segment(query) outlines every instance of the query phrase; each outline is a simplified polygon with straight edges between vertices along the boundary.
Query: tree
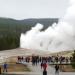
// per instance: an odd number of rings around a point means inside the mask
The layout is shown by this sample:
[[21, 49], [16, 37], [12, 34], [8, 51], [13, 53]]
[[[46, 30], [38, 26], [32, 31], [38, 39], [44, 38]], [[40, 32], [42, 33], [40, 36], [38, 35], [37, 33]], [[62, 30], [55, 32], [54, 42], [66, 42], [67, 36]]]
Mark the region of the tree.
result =
[[0, 37], [0, 50], [5, 50], [9, 49], [18, 48], [19, 46], [20, 41], [19, 43], [20, 39], [20, 36], [17, 34], [10, 34], [12, 33], [5, 35], [7, 36]]
[[72, 67], [75, 68], [75, 49], [74, 52], [72, 55], [72, 59], [71, 64], [72, 62]]

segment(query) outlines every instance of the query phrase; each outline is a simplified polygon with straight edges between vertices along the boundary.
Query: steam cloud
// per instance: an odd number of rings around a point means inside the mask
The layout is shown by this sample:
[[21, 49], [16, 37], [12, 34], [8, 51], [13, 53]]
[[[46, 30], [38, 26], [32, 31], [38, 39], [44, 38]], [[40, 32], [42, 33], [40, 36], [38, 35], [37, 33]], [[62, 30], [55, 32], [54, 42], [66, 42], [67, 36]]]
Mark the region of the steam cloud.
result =
[[68, 50], [72, 50], [75, 49], [75, 0], [70, 0], [70, 7], [68, 8], [66, 13], [62, 19], [60, 19], [58, 24], [55, 23], [51, 26], [46, 29], [47, 30], [41, 31], [41, 30], [43, 27], [43, 25], [38, 23], [35, 27], [32, 27], [32, 29], [28, 31], [24, 34], [22, 32], [20, 39], [20, 46], [21, 48], [25, 48], [39, 50], [47, 50], [51, 52], [56, 52]]

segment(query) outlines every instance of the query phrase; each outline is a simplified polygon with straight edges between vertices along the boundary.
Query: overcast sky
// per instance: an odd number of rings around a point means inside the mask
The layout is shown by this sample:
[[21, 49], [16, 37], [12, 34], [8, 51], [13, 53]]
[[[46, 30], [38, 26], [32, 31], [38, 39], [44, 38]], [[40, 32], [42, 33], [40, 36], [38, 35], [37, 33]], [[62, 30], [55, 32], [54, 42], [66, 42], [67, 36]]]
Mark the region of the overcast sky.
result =
[[54, 18], [57, 17], [55, 18], [62, 17], [64, 15], [68, 6], [69, 0], [0, 0], [0, 17], [5, 17], [17, 19], [21, 19], [34, 18]]

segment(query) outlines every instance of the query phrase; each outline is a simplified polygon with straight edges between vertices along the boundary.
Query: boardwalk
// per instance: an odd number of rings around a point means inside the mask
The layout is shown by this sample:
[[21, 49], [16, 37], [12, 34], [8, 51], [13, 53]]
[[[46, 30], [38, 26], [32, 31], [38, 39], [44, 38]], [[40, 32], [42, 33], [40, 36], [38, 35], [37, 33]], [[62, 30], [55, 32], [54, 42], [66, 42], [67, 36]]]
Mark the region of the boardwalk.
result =
[[[28, 67], [33, 71], [29, 72], [10, 72], [4, 75], [44, 75], [42, 73], [43, 71], [40, 66], [40, 64], [39, 64], [36, 66], [32, 66], [32, 64], [30, 63], [28, 63], [27, 62]], [[55, 69], [52, 67], [48, 65], [47, 72], [49, 73], [46, 75], [55, 75]], [[75, 75], [75, 72], [60, 72], [59, 75]], [[22, 63], [22, 64], [26, 64], [26, 63]]]
[[[32, 71], [37, 73], [37, 75], [42, 75], [43, 70], [41, 70], [40, 65], [36, 66], [32, 66], [30, 63], [29, 67], [33, 70]], [[47, 72], [49, 73], [46, 75], [55, 75], [55, 69], [52, 67], [48, 65]], [[59, 75], [75, 75], [75, 72], [60, 72]]]

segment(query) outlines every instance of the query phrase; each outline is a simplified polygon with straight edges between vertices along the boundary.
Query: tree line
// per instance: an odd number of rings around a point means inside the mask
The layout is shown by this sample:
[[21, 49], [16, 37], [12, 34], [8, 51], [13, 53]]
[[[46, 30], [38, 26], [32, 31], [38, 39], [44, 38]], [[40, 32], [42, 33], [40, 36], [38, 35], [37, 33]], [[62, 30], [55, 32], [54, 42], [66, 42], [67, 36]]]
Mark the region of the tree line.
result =
[[10, 35], [0, 37], [0, 50], [4, 50], [11, 49], [19, 47], [19, 39], [20, 39], [19, 35], [15, 35], [9, 34]]

